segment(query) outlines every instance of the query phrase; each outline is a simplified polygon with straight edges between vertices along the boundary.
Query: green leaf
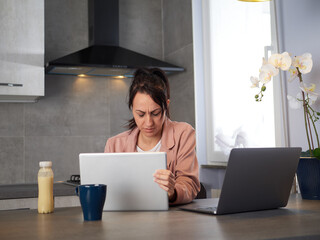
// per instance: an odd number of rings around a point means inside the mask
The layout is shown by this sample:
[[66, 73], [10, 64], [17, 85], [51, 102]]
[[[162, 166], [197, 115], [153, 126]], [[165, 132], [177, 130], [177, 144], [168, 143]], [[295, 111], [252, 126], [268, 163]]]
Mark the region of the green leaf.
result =
[[317, 149], [314, 149], [313, 153], [314, 157], [315, 157], [319, 159], [320, 159], [320, 148], [315, 148]]

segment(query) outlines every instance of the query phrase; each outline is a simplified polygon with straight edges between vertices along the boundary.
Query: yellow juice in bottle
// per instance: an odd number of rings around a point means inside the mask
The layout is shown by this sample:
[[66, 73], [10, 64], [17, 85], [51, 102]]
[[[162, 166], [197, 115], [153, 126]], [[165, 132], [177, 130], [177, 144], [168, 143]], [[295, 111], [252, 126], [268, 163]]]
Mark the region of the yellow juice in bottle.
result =
[[53, 212], [54, 208], [53, 187], [53, 172], [51, 168], [52, 164], [51, 162], [40, 162], [40, 169], [38, 173], [38, 213], [49, 213]]

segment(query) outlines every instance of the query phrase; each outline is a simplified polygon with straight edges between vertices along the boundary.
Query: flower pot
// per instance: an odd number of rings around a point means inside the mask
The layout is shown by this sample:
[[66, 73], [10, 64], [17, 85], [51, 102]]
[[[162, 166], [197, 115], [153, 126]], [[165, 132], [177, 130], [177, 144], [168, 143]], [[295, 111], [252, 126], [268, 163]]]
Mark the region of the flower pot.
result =
[[308, 157], [301, 157], [299, 162], [297, 171], [297, 175], [299, 186], [301, 193], [303, 199], [320, 200], [320, 160], [316, 158]]

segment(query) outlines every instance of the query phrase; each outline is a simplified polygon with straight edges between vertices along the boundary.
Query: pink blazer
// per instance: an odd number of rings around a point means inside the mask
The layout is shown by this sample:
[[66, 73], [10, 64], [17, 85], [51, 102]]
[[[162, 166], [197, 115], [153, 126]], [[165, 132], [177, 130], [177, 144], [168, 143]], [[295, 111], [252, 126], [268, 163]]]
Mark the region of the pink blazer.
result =
[[[176, 185], [175, 185], [177, 196], [175, 201], [170, 204], [181, 204], [191, 202], [200, 190], [199, 171], [198, 163], [195, 149], [196, 145], [195, 136], [195, 131], [190, 124], [182, 122], [176, 122], [166, 119], [164, 123], [162, 134], [160, 152], [167, 152], [167, 168], [176, 176]], [[139, 130], [140, 129], [136, 128], [132, 130], [126, 131], [108, 139], [105, 148], [105, 152], [136, 152], [136, 147]]]

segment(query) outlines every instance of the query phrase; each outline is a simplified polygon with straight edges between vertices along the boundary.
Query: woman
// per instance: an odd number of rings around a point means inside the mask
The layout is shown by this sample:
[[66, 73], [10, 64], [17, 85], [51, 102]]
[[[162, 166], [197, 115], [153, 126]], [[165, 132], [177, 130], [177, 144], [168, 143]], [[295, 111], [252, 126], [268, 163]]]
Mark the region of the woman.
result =
[[129, 90], [129, 107], [132, 111], [133, 117], [128, 123], [129, 130], [113, 137], [108, 140], [105, 147], [105, 152], [133, 152], [158, 151], [167, 153], [167, 169], [163, 169], [157, 170], [154, 174], [154, 181], [163, 189], [167, 191], [170, 204], [178, 204], [187, 203], [193, 200], [196, 196], [200, 189], [200, 185], [198, 175], [198, 164], [195, 149], [195, 131], [189, 124], [180, 122], [171, 121], [169, 113], [170, 95], [169, 82], [163, 71], [159, 69], [154, 68], [152, 69], [138, 69], [135, 73], [134, 78]]

